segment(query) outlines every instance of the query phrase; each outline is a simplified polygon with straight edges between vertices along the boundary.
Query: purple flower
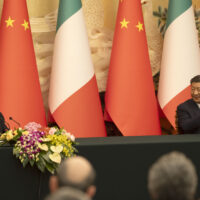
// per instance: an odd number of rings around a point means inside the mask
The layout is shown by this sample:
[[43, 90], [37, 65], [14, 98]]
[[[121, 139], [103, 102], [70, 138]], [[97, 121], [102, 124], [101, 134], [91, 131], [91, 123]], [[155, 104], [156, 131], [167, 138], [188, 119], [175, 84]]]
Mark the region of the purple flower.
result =
[[16, 145], [20, 150], [21, 148], [22, 154], [20, 155], [25, 154], [27, 155], [29, 159], [34, 159], [34, 155], [38, 153], [39, 151], [40, 153], [40, 150], [38, 146], [39, 145], [37, 144], [42, 142], [42, 139], [40, 139], [44, 136], [44, 132], [41, 132], [37, 130], [38, 131], [29, 132], [29, 134], [27, 135], [23, 135], [19, 138], [19, 142], [17, 143], [16, 144]]

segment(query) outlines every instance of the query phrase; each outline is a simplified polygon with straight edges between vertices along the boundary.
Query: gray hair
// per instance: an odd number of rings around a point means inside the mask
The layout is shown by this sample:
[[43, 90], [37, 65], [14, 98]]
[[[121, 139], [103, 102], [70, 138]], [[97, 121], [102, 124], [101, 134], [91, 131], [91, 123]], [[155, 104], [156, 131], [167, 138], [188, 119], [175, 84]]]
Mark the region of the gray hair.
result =
[[148, 174], [148, 189], [152, 197], [157, 200], [192, 200], [195, 194], [197, 186], [197, 174], [194, 166], [190, 159], [186, 157], [183, 153], [177, 152], [171, 152], [171, 153], [164, 155], [155, 162], [151, 167]]
[[63, 187], [64, 188], [60, 188], [59, 190], [52, 194], [48, 196], [45, 200], [90, 200], [90, 198], [84, 193], [80, 191], [73, 188]]
[[[95, 184], [96, 173], [95, 170], [91, 164], [87, 161], [90, 165], [90, 170], [86, 177], [80, 181], [79, 182], [75, 182], [71, 176], [70, 178], [67, 172], [68, 166], [68, 159], [67, 159], [63, 161], [59, 167], [58, 172], [57, 174], [59, 187], [66, 187], [66, 186], [75, 188], [80, 190], [84, 192], [86, 192], [89, 187], [90, 186]], [[85, 157], [84, 159], [86, 160]]]

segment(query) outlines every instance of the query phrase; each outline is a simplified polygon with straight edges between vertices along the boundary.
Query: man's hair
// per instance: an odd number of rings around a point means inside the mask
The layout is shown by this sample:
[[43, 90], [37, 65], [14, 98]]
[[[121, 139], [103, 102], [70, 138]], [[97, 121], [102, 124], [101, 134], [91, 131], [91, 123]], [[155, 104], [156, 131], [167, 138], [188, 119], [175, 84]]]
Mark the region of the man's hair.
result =
[[200, 75], [197, 75], [191, 79], [190, 81], [191, 85], [193, 82], [200, 82]]
[[197, 183], [197, 174], [194, 166], [190, 159], [187, 158], [183, 153], [177, 152], [171, 152], [171, 153], [164, 155], [155, 162], [151, 167], [148, 174], [148, 189], [153, 199], [158, 200], [193, 200], [196, 191]]
[[86, 192], [89, 186], [94, 185], [95, 183], [96, 173], [92, 165], [90, 165], [90, 170], [86, 177], [80, 181], [74, 181], [72, 177], [69, 177], [68, 172], [67, 174], [68, 166], [68, 158], [61, 163], [61, 164], [58, 170], [58, 172], [57, 174], [59, 187], [64, 187], [66, 186], [75, 188], [80, 190], [84, 192]]
[[86, 196], [86, 194], [80, 191], [73, 188], [63, 187], [64, 188], [60, 188], [59, 190], [52, 194], [48, 196], [45, 200], [90, 200], [90, 198]]

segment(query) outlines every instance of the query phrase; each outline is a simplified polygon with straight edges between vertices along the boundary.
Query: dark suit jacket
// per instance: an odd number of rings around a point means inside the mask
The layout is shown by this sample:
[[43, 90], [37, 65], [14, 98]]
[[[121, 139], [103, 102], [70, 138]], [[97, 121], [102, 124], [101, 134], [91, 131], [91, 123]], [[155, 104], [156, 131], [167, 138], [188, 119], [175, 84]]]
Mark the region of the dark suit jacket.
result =
[[177, 107], [177, 112], [178, 128], [179, 132], [187, 134], [192, 134], [192, 133], [196, 134], [200, 134], [200, 109], [196, 103], [191, 99], [188, 100], [181, 104]]

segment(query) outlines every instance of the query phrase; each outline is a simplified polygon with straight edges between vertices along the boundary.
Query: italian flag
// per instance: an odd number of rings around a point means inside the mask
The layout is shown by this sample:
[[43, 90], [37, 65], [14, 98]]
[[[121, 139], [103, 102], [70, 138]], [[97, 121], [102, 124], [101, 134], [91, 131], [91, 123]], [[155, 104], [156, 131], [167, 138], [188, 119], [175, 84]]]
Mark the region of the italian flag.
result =
[[200, 74], [200, 56], [197, 33], [194, 16], [192, 4], [191, 0], [169, 0], [168, 16], [167, 19], [166, 30], [164, 40], [163, 54], [162, 59], [160, 77], [158, 95], [158, 99], [161, 107], [164, 113], [172, 125], [175, 127], [175, 120], [176, 110], [178, 105], [191, 97], [190, 92], [190, 79], [196, 75]]
[[53, 61], [52, 68], [50, 85], [49, 102], [50, 111], [57, 124], [73, 134], [77, 137], [97, 137], [106, 136], [105, 128], [98, 91], [97, 85], [92, 62], [84, 20], [82, 5], [80, 0], [60, 0], [56, 34], [55, 41]]

